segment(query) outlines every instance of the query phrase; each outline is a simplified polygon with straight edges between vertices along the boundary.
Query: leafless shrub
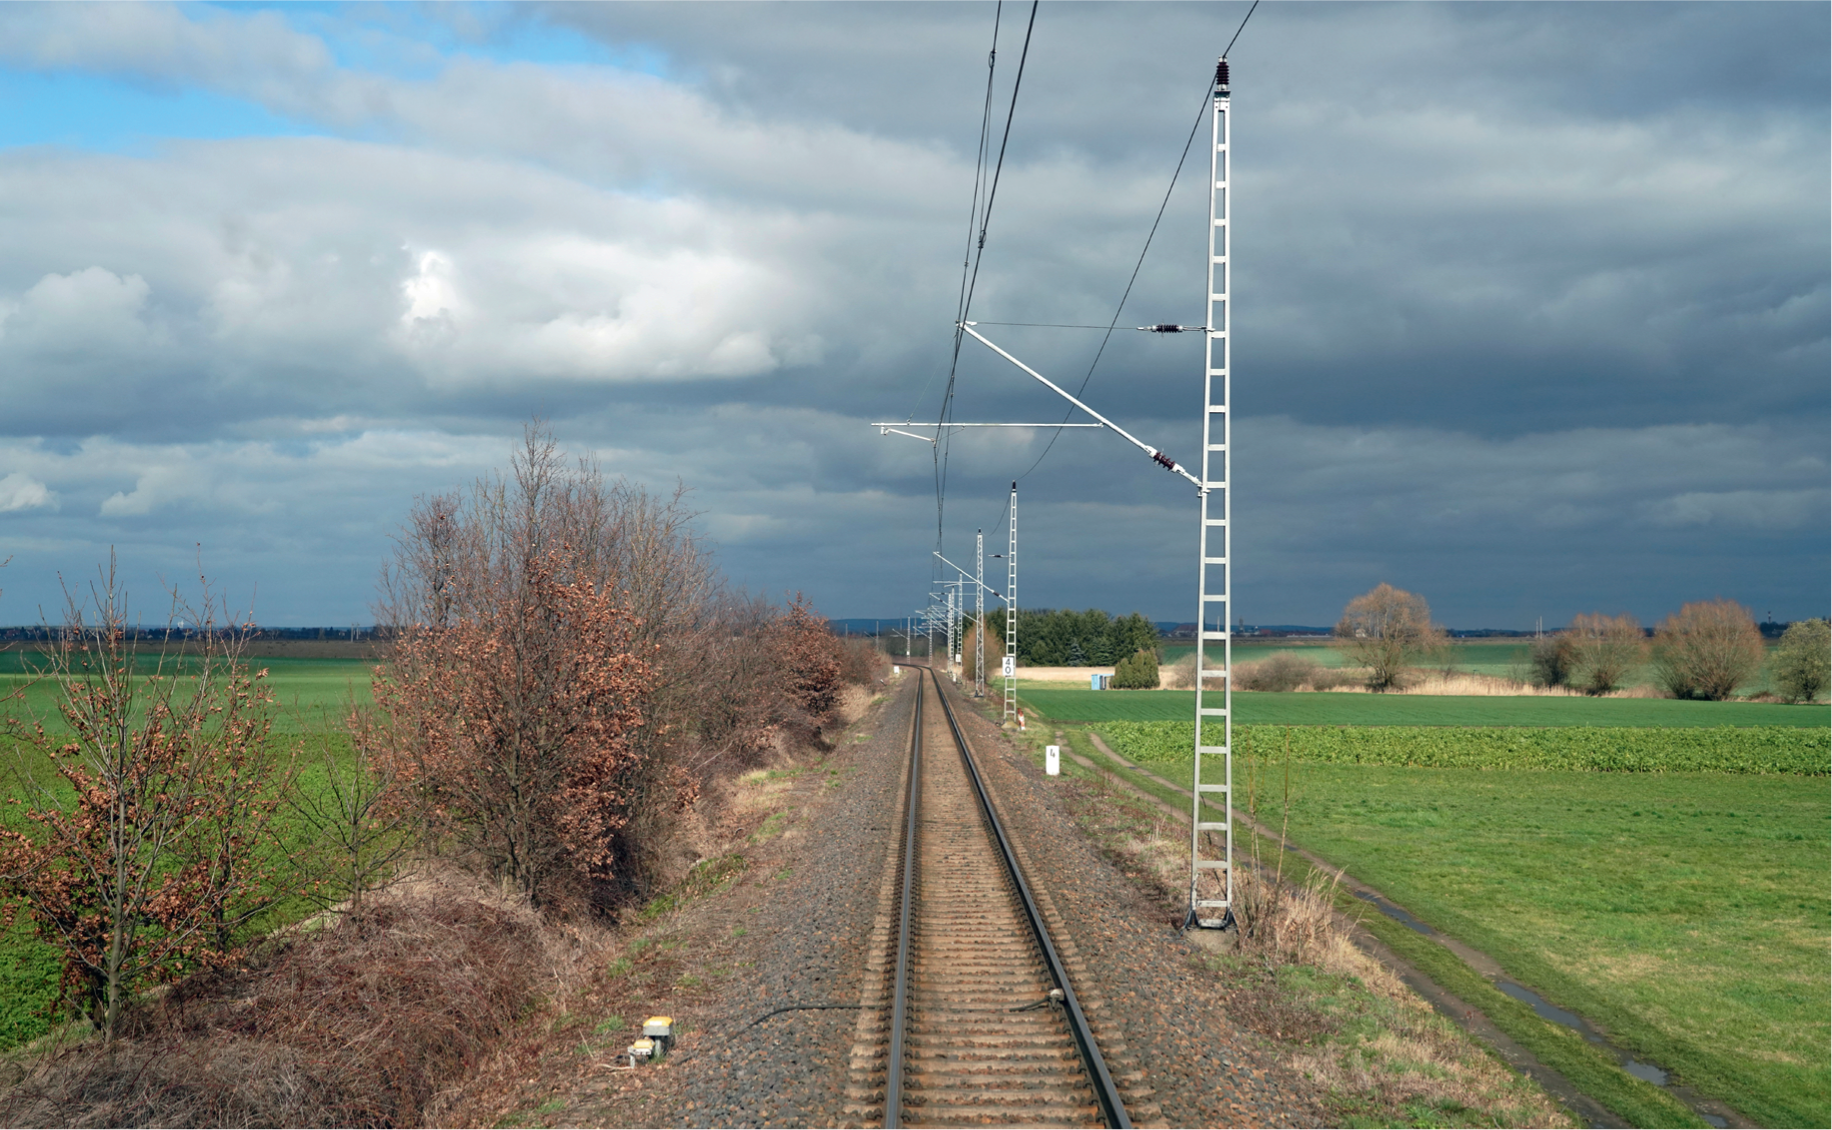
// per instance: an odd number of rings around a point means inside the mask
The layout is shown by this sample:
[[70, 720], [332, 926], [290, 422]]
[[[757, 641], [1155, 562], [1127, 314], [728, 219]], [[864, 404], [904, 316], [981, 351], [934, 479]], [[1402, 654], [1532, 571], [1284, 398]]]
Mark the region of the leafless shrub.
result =
[[[401, 745], [386, 715], [351, 702], [345, 706], [343, 726], [321, 725], [306, 739], [310, 757], [317, 762], [319, 787], [288, 789], [284, 799], [297, 820], [304, 845], [301, 864], [318, 882], [309, 892], [324, 907], [346, 902], [359, 908], [367, 892], [393, 878], [399, 865], [419, 848], [420, 809], [402, 801], [401, 759], [392, 755]], [[349, 751], [339, 748], [338, 735], [349, 738]]]
[[741, 593], [727, 593], [714, 600], [703, 636], [701, 664], [708, 672], [698, 704], [696, 733], [699, 740], [695, 768], [700, 771], [722, 761], [737, 769], [749, 768], [773, 743], [782, 719], [778, 707], [779, 661], [775, 651], [774, 626], [780, 611], [764, 598]]
[[[976, 678], [979, 649], [977, 641], [980, 627], [970, 620], [965, 627], [961, 645], [962, 653], [962, 679], [972, 683]], [[996, 631], [988, 631], [984, 647], [984, 655], [988, 680], [999, 677], [1005, 653], [1003, 636]]]
[[1529, 680], [1533, 685], [1546, 688], [1563, 687], [1571, 681], [1577, 666], [1577, 660], [1573, 640], [1563, 633], [1535, 639], [1529, 647], [1528, 666]]
[[1572, 682], [1590, 695], [1605, 695], [1619, 687], [1628, 675], [1646, 662], [1648, 650], [1645, 634], [1636, 618], [1626, 613], [1612, 617], [1596, 613], [1577, 615], [1562, 636], [1570, 642]]
[[843, 641], [840, 677], [843, 683], [867, 687], [888, 677], [890, 662], [884, 652], [880, 651], [873, 640], [862, 638], [854, 638]]
[[1399, 684], [1405, 669], [1440, 651], [1446, 643], [1444, 631], [1431, 623], [1429, 607], [1424, 598], [1395, 588], [1384, 582], [1371, 591], [1350, 600], [1334, 632], [1355, 662], [1369, 670], [1369, 689], [1382, 692]]
[[1170, 689], [1193, 689], [1196, 658], [1193, 650], [1174, 662], [1163, 667], [1163, 685]]
[[1327, 691], [1350, 685], [1365, 684], [1367, 680], [1367, 673], [1358, 671], [1339, 668], [1318, 667], [1313, 673], [1308, 681], [1313, 691]]
[[1784, 699], [1790, 702], [1812, 702], [1825, 690], [1832, 672], [1832, 630], [1825, 619], [1813, 619], [1789, 624], [1772, 659], [1774, 679]]
[[1313, 684], [1320, 670], [1314, 660], [1287, 652], [1280, 652], [1261, 662], [1241, 665], [1235, 674], [1235, 684], [1239, 689], [1254, 691], [1290, 692], [1305, 684]]
[[1737, 687], [1755, 675], [1765, 658], [1762, 641], [1749, 610], [1733, 601], [1721, 599], [1687, 604], [1657, 626], [1653, 647], [1655, 676], [1659, 684], [1674, 698], [1720, 700], [1733, 695]]

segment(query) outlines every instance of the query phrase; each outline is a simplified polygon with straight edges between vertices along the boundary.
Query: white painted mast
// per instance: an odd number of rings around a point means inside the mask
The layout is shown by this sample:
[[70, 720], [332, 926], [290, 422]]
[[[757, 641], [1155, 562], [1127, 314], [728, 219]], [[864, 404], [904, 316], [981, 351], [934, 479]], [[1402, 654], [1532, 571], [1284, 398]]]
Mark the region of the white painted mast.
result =
[[1011, 489], [1007, 559], [1008, 571], [1008, 586], [1006, 594], [1007, 614], [1005, 625], [1005, 658], [1002, 668], [1004, 684], [1004, 720], [1016, 722], [1017, 621], [1018, 617], [1017, 584], [1017, 482], [1013, 480]]
[[[1190, 893], [1188, 921], [1204, 927], [1225, 928], [1233, 921], [1234, 886], [1231, 775], [1231, 616], [1230, 393], [1231, 389], [1229, 175], [1230, 97], [1228, 61], [1218, 60], [1212, 92], [1210, 210], [1205, 295], [1207, 311], [1201, 458], [1197, 633], [1195, 657], [1195, 730], [1193, 746]], [[1221, 644], [1219, 707], [1204, 687], [1210, 642]], [[1205, 740], [1203, 728], [1206, 721], [1219, 722], [1220, 744]], [[1219, 820], [1204, 802], [1207, 797], [1219, 797], [1224, 807]], [[1219, 873], [1219, 882], [1203, 879], [1204, 873]], [[1211, 838], [1218, 833], [1221, 839], [1218, 851]]]

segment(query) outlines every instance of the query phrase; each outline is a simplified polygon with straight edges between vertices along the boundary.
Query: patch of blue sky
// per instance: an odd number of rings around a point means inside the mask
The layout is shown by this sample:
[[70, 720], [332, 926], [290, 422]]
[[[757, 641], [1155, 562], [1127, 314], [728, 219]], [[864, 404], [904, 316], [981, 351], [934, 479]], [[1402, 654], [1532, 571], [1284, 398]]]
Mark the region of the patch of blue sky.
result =
[[43, 144], [97, 152], [136, 152], [165, 139], [215, 140], [242, 137], [306, 136], [325, 132], [312, 124], [282, 117], [254, 102], [197, 89], [156, 89], [103, 76], [68, 72], [46, 74], [0, 69], [0, 149]]

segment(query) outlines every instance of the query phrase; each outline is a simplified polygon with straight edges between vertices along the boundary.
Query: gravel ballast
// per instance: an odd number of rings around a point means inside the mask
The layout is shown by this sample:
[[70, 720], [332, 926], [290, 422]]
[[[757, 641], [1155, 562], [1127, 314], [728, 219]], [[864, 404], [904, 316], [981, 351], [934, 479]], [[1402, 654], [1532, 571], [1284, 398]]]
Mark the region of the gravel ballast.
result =
[[[885, 863], [896, 837], [897, 809], [918, 672], [907, 670], [823, 760], [809, 759], [762, 807], [742, 817], [734, 849], [748, 866], [732, 883], [658, 919], [646, 929], [647, 945], [608, 999], [638, 1024], [641, 1010], [672, 1013], [682, 1034], [668, 1062], [635, 1073], [603, 1071], [527, 1121], [577, 1125], [848, 1126], [846, 1087], [871, 933], [879, 912]], [[1328, 1116], [1261, 1038], [1230, 1023], [1216, 980], [1201, 968], [1201, 955], [1169, 922], [1163, 908], [1104, 859], [1057, 797], [1058, 786], [963, 700], [950, 697], [1057, 940], [1104, 1051], [1140, 1123], [1185, 1126], [1322, 1125]], [[807, 1005], [849, 1006], [783, 1012], [752, 1023], [774, 1010]]]

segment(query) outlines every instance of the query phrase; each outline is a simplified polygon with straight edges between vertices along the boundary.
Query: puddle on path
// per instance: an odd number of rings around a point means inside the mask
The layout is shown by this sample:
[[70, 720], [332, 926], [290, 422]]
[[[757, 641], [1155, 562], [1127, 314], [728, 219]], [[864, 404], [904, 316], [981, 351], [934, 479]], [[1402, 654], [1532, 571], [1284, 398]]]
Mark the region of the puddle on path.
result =
[[[1532, 991], [1516, 983], [1505, 980], [1496, 980], [1496, 986], [1507, 996], [1530, 1005], [1539, 1017], [1576, 1030], [1587, 1041], [1605, 1048], [1618, 1058], [1623, 1069], [1632, 1076], [1657, 1086], [1668, 1087], [1670, 1073], [1660, 1067], [1636, 1060], [1612, 1045], [1577, 1014], [1554, 1006]], [[1695, 1110], [1703, 1120], [1713, 1127], [1727, 1127], [1727, 1121], [1718, 1116]]]
[[[1614, 1046], [1577, 1014], [1554, 1006], [1536, 993], [1512, 981], [1497, 978], [1495, 986], [1506, 995], [1529, 1005], [1540, 1018], [1574, 1029], [1587, 1041], [1606, 1049], [1617, 1058], [1624, 1070], [1634, 1077], [1663, 1088], [1669, 1086], [1670, 1072], [1655, 1065], [1639, 1061]], [[1356, 891], [1354, 896], [1372, 904], [1385, 915], [1426, 936], [1436, 936], [1436, 931], [1407, 912], [1378, 896], [1366, 891]], [[1727, 1127], [1727, 1121], [1718, 1116], [1694, 1109], [1711, 1127]]]
[[1355, 891], [1355, 897], [1371, 903], [1385, 915], [1407, 926], [1416, 932], [1426, 936], [1432, 936], [1436, 934], [1434, 930], [1408, 913], [1376, 895], [1363, 891]]
[[[1499, 980], [1495, 984], [1504, 994], [1530, 1005], [1540, 1017], [1576, 1030], [1589, 1042], [1601, 1045], [1606, 1044], [1604, 1038], [1576, 1014], [1552, 1005], [1534, 992], [1511, 981]], [[1663, 1072], [1663, 1078], [1649, 1081], [1665, 1084]]]

